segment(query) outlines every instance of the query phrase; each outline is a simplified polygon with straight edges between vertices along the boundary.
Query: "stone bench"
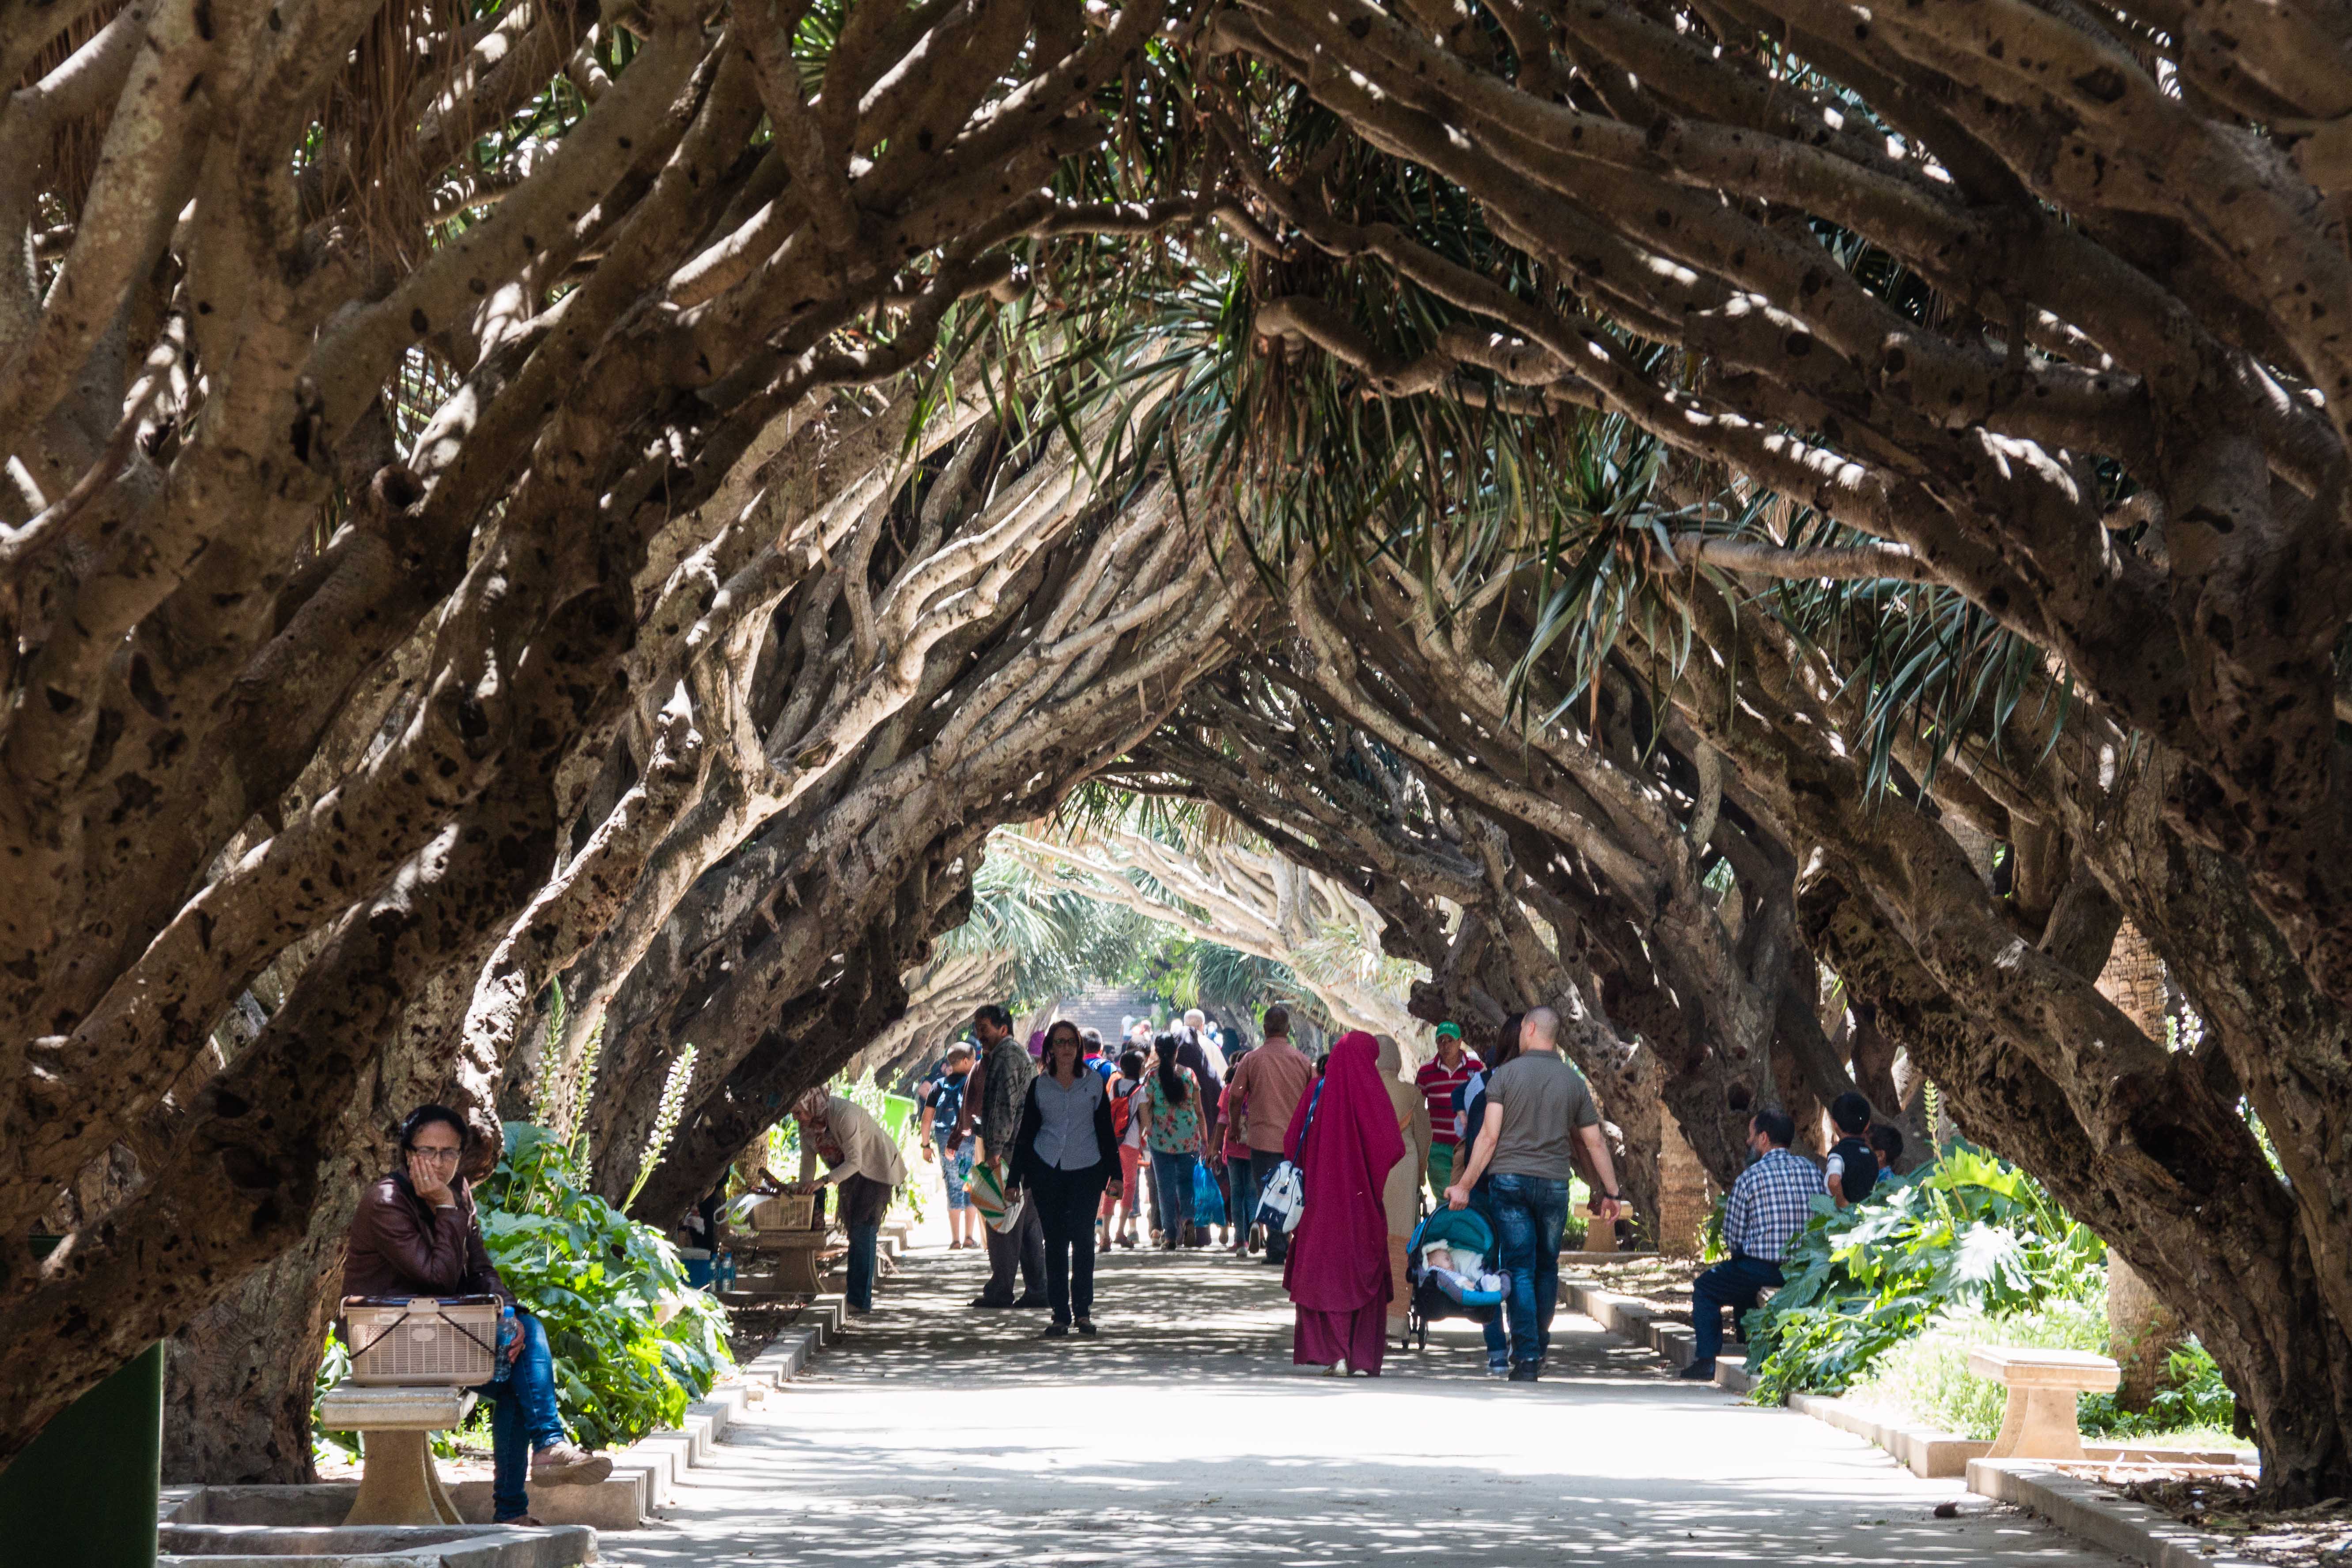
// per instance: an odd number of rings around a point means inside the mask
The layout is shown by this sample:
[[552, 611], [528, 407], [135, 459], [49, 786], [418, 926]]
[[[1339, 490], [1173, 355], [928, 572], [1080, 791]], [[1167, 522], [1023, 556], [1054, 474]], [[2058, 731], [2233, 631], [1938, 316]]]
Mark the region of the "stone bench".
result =
[[1995, 1459], [2017, 1458], [2078, 1460], [2084, 1457], [2078, 1428], [2076, 1397], [2080, 1393], [2110, 1393], [2119, 1385], [2119, 1364], [2105, 1356], [2086, 1352], [1987, 1346], [1971, 1349], [1968, 1361], [1971, 1373], [2005, 1386], [2007, 1400], [2002, 1427], [1987, 1457]]
[[829, 1231], [824, 1227], [796, 1230], [767, 1229], [755, 1231], [740, 1240], [737, 1248], [737, 1284], [741, 1289], [757, 1294], [816, 1294], [822, 1288], [822, 1257], [828, 1246]]
[[320, 1421], [326, 1430], [359, 1432], [362, 1448], [362, 1478], [345, 1525], [410, 1525], [458, 1524], [465, 1521], [435, 1469], [429, 1435], [461, 1426], [476, 1401], [470, 1389], [438, 1386], [363, 1386], [346, 1381], [321, 1397]]

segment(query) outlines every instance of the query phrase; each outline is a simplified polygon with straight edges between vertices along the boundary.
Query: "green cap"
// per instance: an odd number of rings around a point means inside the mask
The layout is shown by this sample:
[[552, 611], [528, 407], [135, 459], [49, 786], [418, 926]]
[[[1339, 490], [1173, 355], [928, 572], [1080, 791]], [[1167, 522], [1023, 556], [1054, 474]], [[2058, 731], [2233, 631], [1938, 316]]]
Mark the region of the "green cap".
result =
[[1463, 1036], [1462, 1028], [1458, 1024], [1449, 1020], [1436, 1026], [1434, 1032], [1435, 1037], [1461, 1039]]

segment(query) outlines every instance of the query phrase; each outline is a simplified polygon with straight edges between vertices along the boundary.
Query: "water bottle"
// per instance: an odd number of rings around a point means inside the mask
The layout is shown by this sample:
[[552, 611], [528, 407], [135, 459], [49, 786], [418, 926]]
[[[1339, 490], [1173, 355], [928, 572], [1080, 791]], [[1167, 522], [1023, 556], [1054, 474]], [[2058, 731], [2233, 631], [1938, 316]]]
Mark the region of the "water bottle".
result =
[[508, 1305], [502, 1308], [496, 1341], [497, 1347], [491, 1381], [503, 1384], [510, 1375], [509, 1348], [520, 1339], [520, 1325], [513, 1306]]

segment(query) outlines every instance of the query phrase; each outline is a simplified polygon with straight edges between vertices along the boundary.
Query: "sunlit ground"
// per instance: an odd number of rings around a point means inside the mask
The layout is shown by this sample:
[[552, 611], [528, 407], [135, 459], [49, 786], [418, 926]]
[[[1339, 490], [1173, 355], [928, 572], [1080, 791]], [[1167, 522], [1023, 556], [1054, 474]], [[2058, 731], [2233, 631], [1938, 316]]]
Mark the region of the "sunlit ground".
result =
[[695, 1472], [662, 1526], [604, 1539], [606, 1561], [663, 1568], [711, 1564], [1255, 1564], [1286, 1568], [1369, 1563], [1446, 1565], [1690, 1561], [1906, 1564], [2114, 1563], [2021, 1516], [1969, 1500], [1958, 1521], [1934, 1519], [1935, 1504], [1963, 1496], [1957, 1483], [1918, 1481], [1868, 1445], [1801, 1415], [1748, 1407], [1722, 1392], [1674, 1383], [1660, 1362], [1570, 1316], [1557, 1324], [1550, 1376], [1532, 1387], [1487, 1380], [1474, 1333], [1433, 1334], [1427, 1352], [1391, 1352], [1381, 1380], [1317, 1378], [1289, 1365], [1289, 1313], [1275, 1269], [1218, 1257], [1113, 1254], [1098, 1283], [1099, 1340], [1039, 1341], [1044, 1314], [968, 1310], [984, 1269], [978, 1255], [922, 1252], [887, 1284], [879, 1311], [731, 1435], [720, 1466]]

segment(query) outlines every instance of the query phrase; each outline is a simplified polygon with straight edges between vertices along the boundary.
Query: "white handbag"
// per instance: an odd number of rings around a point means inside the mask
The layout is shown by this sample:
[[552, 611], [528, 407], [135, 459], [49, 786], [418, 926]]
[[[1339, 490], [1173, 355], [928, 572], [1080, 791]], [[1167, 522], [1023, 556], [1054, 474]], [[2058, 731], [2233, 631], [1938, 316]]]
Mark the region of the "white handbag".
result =
[[[1255, 1222], [1286, 1236], [1296, 1231], [1303, 1215], [1305, 1198], [1303, 1169], [1295, 1162], [1286, 1158], [1273, 1172], [1260, 1198]], [[1301, 1133], [1300, 1149], [1303, 1156], [1322, 1085], [1318, 1082]]]

